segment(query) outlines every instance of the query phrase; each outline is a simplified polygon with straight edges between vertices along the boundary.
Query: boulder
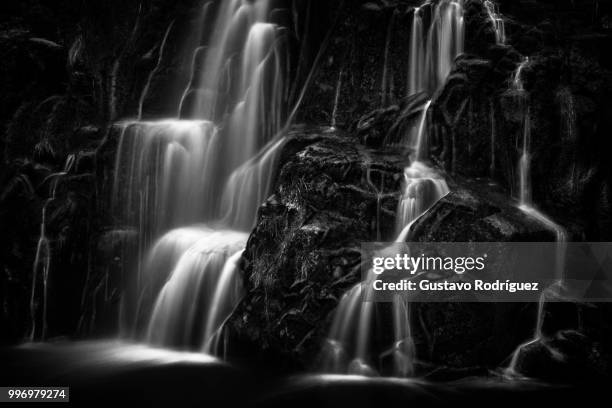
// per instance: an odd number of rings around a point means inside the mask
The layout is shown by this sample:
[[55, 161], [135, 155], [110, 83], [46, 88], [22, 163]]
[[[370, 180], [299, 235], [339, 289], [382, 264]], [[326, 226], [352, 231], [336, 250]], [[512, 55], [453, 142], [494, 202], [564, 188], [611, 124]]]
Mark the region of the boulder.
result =
[[344, 135], [330, 133], [315, 135], [318, 140], [286, 158], [279, 175], [274, 193], [260, 209], [257, 223], [248, 241], [243, 260], [246, 296], [229, 321], [227, 327], [236, 341], [243, 345], [242, 350], [253, 350], [248, 359], [267, 357], [266, 365], [271, 367], [282, 362], [285, 368], [302, 368], [312, 365], [327, 332], [332, 313], [340, 298], [350, 287], [360, 280], [360, 244], [367, 241], [391, 239], [394, 233], [395, 210], [398, 202], [401, 175], [405, 163], [404, 158], [391, 152], [374, 151], [355, 143]]

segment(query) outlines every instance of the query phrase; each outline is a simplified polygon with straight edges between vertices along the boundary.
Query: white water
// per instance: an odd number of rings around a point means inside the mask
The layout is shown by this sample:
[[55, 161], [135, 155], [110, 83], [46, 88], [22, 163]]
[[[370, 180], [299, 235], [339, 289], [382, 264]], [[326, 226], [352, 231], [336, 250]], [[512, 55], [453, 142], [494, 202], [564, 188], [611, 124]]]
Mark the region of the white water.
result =
[[484, 5], [494, 29], [497, 43], [502, 45], [506, 43], [506, 34], [505, 23], [502, 16], [500, 15], [498, 6], [495, 2], [490, 0], [485, 0]]
[[[381, 322], [377, 303], [365, 299], [373, 290], [371, 283], [374, 276], [371, 272], [368, 277], [348, 291], [339, 302], [322, 356], [324, 370], [328, 372], [373, 376], [378, 374], [383, 360], [391, 362], [390, 375], [404, 377], [414, 374], [415, 351], [410, 320], [410, 304], [406, 298], [397, 295], [390, 305], [393, 332], [390, 347], [381, 349], [379, 345], [373, 345], [372, 341]], [[454, 59], [463, 49], [463, 1], [442, 1], [435, 3], [428, 2], [414, 11], [410, 52], [409, 94], [420, 92], [433, 93], [444, 81], [451, 70]], [[414, 128], [410, 130], [409, 146], [413, 152], [411, 165], [404, 170], [403, 189], [396, 216], [397, 242], [406, 242], [413, 223], [449, 192], [446, 182], [438, 173], [426, 164], [428, 148], [428, 114], [431, 100], [424, 105], [420, 120]]]
[[[142, 106], [155, 71], [159, 69], [171, 27], [166, 31], [159, 50], [158, 61], [143, 90], [137, 120], [119, 123], [120, 138], [116, 157], [113, 205], [118, 222], [138, 231], [140, 260], [136, 271], [128, 278], [121, 302], [120, 318], [123, 335], [145, 338], [151, 345], [194, 348], [210, 353], [220, 353], [222, 325], [242, 297], [239, 261], [259, 207], [269, 193], [277, 157], [285, 139], [276, 137], [284, 123], [287, 91], [284, 82], [283, 29], [267, 21], [271, 1], [229, 0], [220, 3], [215, 11], [209, 2], [203, 7], [199, 22], [204, 23], [216, 11], [208, 44], [198, 44], [193, 52], [191, 77], [178, 105], [179, 118], [142, 122]], [[197, 27], [195, 35], [199, 36], [203, 28]]]
[[426, 1], [423, 5], [414, 9], [410, 49], [408, 95], [412, 95], [421, 92], [426, 92], [431, 95], [443, 84], [451, 70], [456, 57], [463, 52], [464, 36], [463, 0], [442, 0], [435, 2]]
[[[358, 284], [343, 296], [335, 313], [323, 357], [326, 371], [364, 375], [377, 375], [377, 360], [390, 358], [393, 363], [393, 375], [405, 377], [414, 374], [414, 350], [410, 322], [410, 304], [405, 298], [398, 296], [394, 298], [391, 306], [393, 333], [393, 342], [389, 349], [375, 352], [370, 346], [370, 341], [373, 334], [372, 328], [376, 319], [376, 302], [365, 301], [365, 297], [372, 294], [373, 288], [371, 284], [374, 275], [370, 274], [366, 280]], [[405, 242], [413, 223], [438, 201], [449, 192], [448, 186], [442, 177], [422, 162], [414, 161], [404, 172], [403, 193], [397, 208], [396, 227], [398, 234], [395, 242]], [[429, 103], [426, 103], [419, 125], [415, 157], [423, 155], [427, 132], [426, 122]]]
[[[528, 56], [519, 65], [514, 75], [512, 85], [513, 91], [517, 93], [523, 110], [522, 148], [518, 165], [519, 171], [519, 209], [549, 230], [554, 232], [557, 245], [556, 252], [555, 281], [553, 285], [542, 292], [538, 306], [536, 323], [533, 338], [520, 345], [513, 354], [510, 362], [504, 373], [507, 377], [514, 378], [521, 376], [518, 365], [522, 352], [530, 346], [544, 340], [545, 336], [542, 332], [543, 320], [543, 309], [546, 302], [546, 296], [557, 296], [563, 289], [567, 234], [564, 228], [534, 206], [532, 196], [531, 171], [531, 155], [530, 151], [531, 137], [531, 115], [529, 105], [529, 95], [525, 92], [522, 76], [524, 70], [530, 62]], [[552, 354], [555, 350], [549, 349]]]
[[518, 66], [513, 78], [512, 86], [514, 91], [519, 99], [523, 110], [523, 120], [521, 150], [518, 166], [519, 182], [519, 208], [529, 215], [545, 225], [546, 227], [555, 232], [556, 240], [560, 242], [566, 241], [566, 233], [564, 229], [534, 207], [532, 195], [531, 172], [531, 113], [529, 105], [529, 97], [525, 91], [522, 76], [524, 70], [530, 62], [527, 56], [522, 63]]
[[341, 69], [338, 76], [338, 80], [336, 86], [335, 94], [334, 99], [334, 103], [332, 111], [331, 125], [330, 130], [335, 130], [337, 125], [337, 121], [338, 107], [341, 93], [342, 85], [342, 80], [343, 70]]

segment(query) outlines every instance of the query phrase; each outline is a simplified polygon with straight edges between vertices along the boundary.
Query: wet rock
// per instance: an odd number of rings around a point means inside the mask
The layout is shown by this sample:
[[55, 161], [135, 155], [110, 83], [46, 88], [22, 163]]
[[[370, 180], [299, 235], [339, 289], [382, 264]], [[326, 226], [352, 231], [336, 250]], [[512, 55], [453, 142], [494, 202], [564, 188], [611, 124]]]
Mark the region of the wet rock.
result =
[[554, 337], [538, 339], [525, 344], [518, 349], [515, 358], [514, 372], [512, 374], [541, 380], [575, 384], [596, 380], [600, 380], [609, 374], [609, 356], [607, 362], [602, 353], [601, 344], [596, 343], [583, 334], [577, 331], [566, 330], [556, 333]]
[[405, 136], [410, 134], [412, 128], [415, 127], [422, 116], [422, 111], [427, 101], [427, 96], [424, 92], [402, 99], [398, 104], [383, 108], [376, 109], [364, 115], [350, 126], [349, 131], [356, 134], [363, 145], [374, 148], [380, 148], [384, 146], [394, 146], [399, 149], [403, 149], [408, 144]]
[[612, 350], [609, 345], [612, 334], [612, 326], [609, 320], [611, 309], [608, 303], [585, 303], [564, 295], [562, 287], [554, 291], [547, 291], [542, 301], [540, 321], [540, 337], [516, 350], [514, 374], [548, 381], [579, 382], [608, 377], [612, 374]]
[[534, 242], [555, 240], [555, 234], [544, 225], [530, 217], [518, 208], [518, 203], [508, 198], [506, 193], [497, 186], [493, 186], [485, 182], [470, 182], [464, 181], [460, 184], [456, 180], [448, 182], [451, 192], [435, 204], [433, 208], [415, 222], [409, 235], [410, 241], [427, 242], [498, 242], [519, 241]]
[[278, 178], [276, 190], [261, 208], [256, 226], [249, 239], [244, 256], [244, 276], [247, 295], [229, 322], [228, 329], [245, 350], [252, 350], [251, 358], [267, 358], [267, 365], [272, 366], [284, 364], [293, 368], [309, 366], [315, 361], [328, 327], [330, 316], [343, 293], [360, 279], [360, 244], [371, 240], [388, 239], [392, 236], [401, 173], [405, 164], [404, 159], [389, 152], [375, 152], [355, 143], [349, 138], [333, 134], [317, 135], [318, 140], [287, 158]]
[[381, 147], [384, 143], [390, 128], [396, 120], [399, 110], [399, 106], [395, 105], [387, 108], [376, 110], [363, 116], [356, 125], [356, 129], [360, 139], [361, 143], [369, 147]]
[[89, 148], [93, 148], [97, 147], [100, 143], [103, 137], [103, 133], [101, 132], [100, 128], [96, 126], [89, 125], [81, 127], [74, 131], [68, 141], [68, 146], [69, 150]]
[[[610, 165], [601, 152], [610, 151], [610, 141], [605, 130], [611, 127], [608, 105], [612, 89], [610, 56], [600, 52], [601, 44], [610, 35], [604, 23], [609, 17], [611, 10], [609, 5], [598, 7], [594, 2], [544, 1], [522, 2], [500, 1], [500, 8], [505, 20], [508, 37], [506, 44], [492, 44], [484, 21], [486, 16], [475, 2], [466, 2], [466, 53], [458, 58], [448, 80], [435, 96], [430, 111], [432, 138], [430, 153], [433, 160], [450, 172], [467, 177], [492, 177], [517, 197], [518, 179], [517, 170], [527, 122], [530, 135], [529, 146], [533, 200], [542, 211], [575, 231], [577, 235], [589, 240], [606, 240], [610, 217], [608, 198], [604, 198], [601, 192], [610, 190]], [[518, 64], [526, 57], [530, 57], [522, 75], [525, 93], [521, 96], [511, 87]], [[605, 229], [597, 226], [605, 222]], [[528, 111], [530, 121], [525, 120]]]
[[[450, 303], [416, 303], [411, 314], [418, 362], [426, 373], [433, 368], [444, 371], [480, 367], [494, 369], [504, 364], [517, 346], [532, 334], [536, 325], [537, 304], [503, 303], [498, 304], [480, 303]], [[502, 190], [485, 182], [468, 181], [449, 180], [450, 193], [433, 206], [431, 210], [415, 222], [408, 237], [409, 241], [426, 242], [466, 242], [555, 241], [554, 233], [518, 209], [516, 203], [512, 202]]]

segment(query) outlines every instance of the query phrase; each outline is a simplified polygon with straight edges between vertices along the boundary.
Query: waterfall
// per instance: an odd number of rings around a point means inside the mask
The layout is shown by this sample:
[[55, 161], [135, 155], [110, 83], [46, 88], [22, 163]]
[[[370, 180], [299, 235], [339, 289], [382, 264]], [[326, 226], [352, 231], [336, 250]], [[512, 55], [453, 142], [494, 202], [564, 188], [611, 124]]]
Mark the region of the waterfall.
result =
[[503, 373], [508, 377], [513, 378], [521, 376], [517, 368], [521, 351], [533, 344], [537, 343], [544, 339], [542, 329], [544, 317], [543, 312], [547, 294], [558, 295], [563, 289], [567, 235], [566, 230], [545, 214], [538, 210], [534, 205], [532, 195], [530, 142], [531, 144], [531, 114], [529, 104], [529, 96], [525, 90], [522, 75], [524, 70], [530, 62], [527, 56], [519, 65], [514, 74], [512, 84], [512, 90], [517, 93], [523, 111], [522, 146], [518, 165], [519, 181], [519, 209], [548, 229], [554, 232], [556, 241], [555, 280], [554, 284], [542, 292], [538, 305], [536, 323], [533, 338], [520, 345], [512, 355], [510, 363]]
[[519, 162], [519, 199], [521, 206], [530, 206], [532, 202], [531, 192], [532, 188], [531, 187], [530, 168], [531, 164], [530, 151], [531, 127], [531, 116], [529, 107], [527, 107], [524, 115], [523, 124], [523, 136], [522, 147]]
[[[220, 353], [221, 327], [241, 298], [242, 285], [239, 273], [239, 262], [259, 206], [266, 198], [271, 186], [276, 159], [284, 144], [284, 137], [278, 137], [286, 119], [287, 91], [284, 80], [286, 70], [284, 29], [268, 21], [271, 0], [231, 0], [202, 6], [200, 24], [214, 17], [207, 42], [196, 45], [191, 58], [191, 75], [177, 108], [179, 118], [142, 121], [142, 106], [155, 71], [159, 69], [171, 26], [167, 29], [159, 49], [158, 62], [149, 76], [141, 97], [137, 120], [127, 120], [116, 125], [120, 134], [116, 156], [113, 192], [113, 210], [118, 224], [139, 231], [138, 265], [133, 275], [125, 278], [119, 313], [123, 336], [135, 336], [156, 345], [181, 348], [194, 348], [210, 353]], [[202, 30], [199, 26], [194, 35], [201, 37]]]
[[414, 8], [412, 26], [412, 31], [409, 54], [408, 96], [421, 92], [426, 92], [431, 95], [443, 84], [451, 70], [456, 57], [463, 52], [464, 34], [463, 0], [441, 0], [436, 2], [426, 2], [422, 6]]
[[139, 99], [138, 110], [138, 120], [142, 120], [143, 109], [143, 105], [147, 97], [152, 80], [159, 70], [160, 67], [163, 60], [166, 44], [170, 33], [174, 25], [174, 21], [172, 21], [166, 30], [162, 40], [159, 47], [157, 61], [155, 67], [151, 71], [148, 76], [144, 86], [143, 90]]
[[[32, 282], [30, 300], [30, 333], [29, 337], [30, 341], [34, 341], [38, 334], [41, 339], [45, 339], [47, 332], [47, 318], [48, 290], [49, 276], [51, 267], [52, 255], [50, 240], [47, 234], [47, 214], [49, 205], [53, 203], [56, 199], [57, 188], [61, 179], [71, 171], [75, 162], [75, 158], [74, 154], [70, 154], [67, 158], [62, 171], [54, 173], [46, 177], [42, 184], [49, 181], [50, 185], [49, 190], [49, 196], [42, 206], [41, 214], [40, 233], [36, 249], [35, 257], [32, 269]], [[39, 332], [37, 326], [38, 305], [36, 301], [37, 283], [38, 279], [42, 280], [42, 297], [41, 328]]]
[[[523, 111], [522, 146], [518, 164], [519, 184], [519, 208], [524, 212], [538, 221], [555, 233], [556, 241], [560, 243], [560, 247], [563, 247], [562, 243], [567, 240], [567, 234], [564, 228], [556, 223], [543, 213], [536, 209], [533, 203], [531, 177], [531, 154], [530, 150], [531, 138], [531, 114], [528, 95], [524, 88], [522, 74], [524, 70], [530, 62], [527, 56], [518, 66], [513, 77], [512, 85], [513, 91], [517, 93]], [[562, 279], [561, 273], [559, 271], [557, 278]]]
[[[414, 374], [414, 363], [415, 347], [412, 337], [410, 318], [410, 302], [403, 296], [394, 296], [389, 309], [380, 309], [378, 304], [366, 298], [373, 293], [372, 281], [375, 275], [370, 271], [367, 277], [343, 295], [336, 310], [322, 354], [323, 370], [330, 372], [373, 376], [379, 373], [384, 361], [390, 361], [392, 367], [387, 369], [392, 376], [406, 377]], [[445, 80], [451, 70], [454, 59], [462, 52], [464, 35], [463, 22], [463, 1], [442, 0], [435, 3], [428, 2], [414, 10], [410, 48], [408, 95], [424, 91], [431, 95]], [[427, 165], [428, 147], [428, 115], [431, 99], [423, 107], [420, 120], [409, 132], [409, 147], [412, 152], [410, 166], [404, 169], [402, 196], [398, 204], [396, 219], [397, 243], [404, 243], [408, 237], [412, 224], [450, 191], [443, 177]], [[381, 326], [381, 315], [391, 313], [392, 331], [389, 347], [372, 344], [373, 331]], [[393, 251], [393, 245], [387, 249]]]
[[502, 45], [506, 43], [506, 35], [505, 24], [503, 18], [499, 13], [499, 9], [497, 4], [490, 0], [485, 0], [484, 5], [486, 10], [489, 18], [493, 26], [495, 33], [497, 45], [498, 44]]
[[523, 71], [530, 61], [526, 56], [523, 61], [518, 66], [513, 76], [512, 85], [512, 90], [516, 97], [519, 103], [519, 107], [522, 111], [522, 146], [518, 165], [519, 183], [519, 200], [521, 206], [531, 206], [530, 164], [531, 117], [527, 93], [525, 92], [522, 75]]

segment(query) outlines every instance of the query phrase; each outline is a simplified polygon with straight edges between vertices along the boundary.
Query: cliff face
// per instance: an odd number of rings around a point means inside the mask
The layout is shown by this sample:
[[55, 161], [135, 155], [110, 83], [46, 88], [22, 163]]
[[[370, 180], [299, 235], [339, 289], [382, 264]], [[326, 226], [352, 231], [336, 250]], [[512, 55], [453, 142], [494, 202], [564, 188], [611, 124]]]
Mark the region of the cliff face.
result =
[[[470, 177], [490, 177], [499, 182], [515, 197], [519, 196], [518, 165], [522, 152], [526, 128], [529, 132], [529, 140], [532, 199], [534, 203], [574, 232], [578, 239], [607, 240], [609, 236], [610, 208], [609, 196], [611, 169], [604, 153], [611, 147], [607, 132], [611, 125], [608, 100], [612, 87], [609, 57], [601, 53], [601, 43], [610, 37], [608, 6], [597, 6], [597, 2], [501, 2], [500, 9], [506, 19], [507, 45], [492, 45], [490, 33], [473, 29], [467, 53], [459, 59], [445, 86], [436, 96], [431, 117], [436, 137], [432, 149], [432, 157], [449, 172]], [[520, 76], [525, 96], [518, 95], [514, 83], [517, 66], [528, 57]], [[477, 21], [484, 19], [483, 11], [474, 6], [467, 11]]]

